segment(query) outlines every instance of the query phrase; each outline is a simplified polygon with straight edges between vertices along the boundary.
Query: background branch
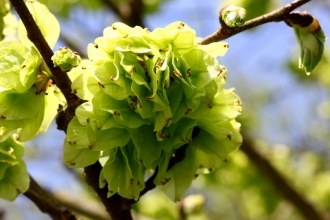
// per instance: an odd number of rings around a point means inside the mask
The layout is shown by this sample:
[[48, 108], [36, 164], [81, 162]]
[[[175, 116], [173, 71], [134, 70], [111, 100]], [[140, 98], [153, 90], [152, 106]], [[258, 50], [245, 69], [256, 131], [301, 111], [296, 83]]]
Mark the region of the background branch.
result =
[[243, 25], [238, 27], [232, 28], [229, 27], [222, 22], [221, 15], [219, 15], [219, 19], [222, 26], [217, 31], [206, 37], [202, 40], [201, 39], [200, 44], [204, 45], [223, 40], [244, 31], [258, 26], [269, 22], [277, 22], [284, 21], [289, 13], [297, 8], [310, 1], [312, 0], [296, 0], [274, 11], [264, 15], [258, 17], [248, 21]]
[[95, 201], [95, 202], [88, 200], [88, 202], [80, 203], [76, 202], [78, 201], [82, 201], [83, 199], [74, 195], [71, 193], [67, 193], [63, 191], [54, 191], [56, 192], [51, 192], [51, 195], [60, 203], [66, 207], [76, 212], [86, 216], [92, 219], [105, 220], [112, 220], [106, 211], [102, 203], [98, 202]]
[[39, 209], [43, 212], [49, 214], [53, 219], [58, 220], [78, 220], [81, 218], [77, 218], [72, 212], [67, 209], [62, 207], [58, 202], [51, 197], [49, 193], [44, 190], [30, 175], [30, 184], [29, 189], [23, 194], [36, 204]]
[[262, 154], [257, 151], [252, 140], [248, 135], [244, 133], [243, 138], [243, 143], [240, 149], [247, 155], [251, 163], [254, 163], [255, 167], [260, 170], [260, 172], [264, 174], [266, 178], [268, 178], [273, 185], [275, 190], [276, 190], [287, 200], [298, 209], [305, 218], [311, 220], [322, 220], [326, 219], [325, 215], [318, 210], [309, 202], [281, 175], [279, 171], [276, 170], [269, 161], [269, 160], [265, 158]]
[[143, 9], [144, 5], [142, 0], [132, 0], [126, 1], [120, 4], [117, 3], [112, 0], [102, 0], [102, 2], [112, 10], [122, 21], [124, 23], [132, 27], [137, 26], [145, 27], [143, 26], [145, 26], [143, 22]]

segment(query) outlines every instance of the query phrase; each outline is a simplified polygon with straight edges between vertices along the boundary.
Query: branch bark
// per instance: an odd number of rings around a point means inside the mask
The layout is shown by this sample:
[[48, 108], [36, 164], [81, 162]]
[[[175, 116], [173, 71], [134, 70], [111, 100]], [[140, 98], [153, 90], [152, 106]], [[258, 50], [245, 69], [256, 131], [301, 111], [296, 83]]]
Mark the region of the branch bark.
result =
[[260, 172], [264, 174], [266, 178], [268, 178], [273, 185], [275, 190], [276, 190], [287, 200], [298, 209], [305, 218], [309, 220], [324, 220], [326, 219], [325, 215], [318, 210], [301, 194], [282, 176], [262, 154], [257, 151], [250, 137], [246, 133], [243, 136], [243, 143], [240, 149], [247, 155], [252, 164], [253, 162], [255, 166]]
[[277, 22], [284, 21], [289, 13], [299, 7], [312, 0], [296, 0], [286, 5], [267, 14], [258, 17], [248, 21], [243, 25], [238, 27], [232, 28], [229, 27], [222, 22], [220, 14], [219, 17], [220, 21], [222, 25], [217, 31], [206, 37], [200, 41], [200, 44], [204, 45], [223, 40], [244, 31], [258, 26], [266, 23], [273, 22]]
[[48, 214], [55, 220], [78, 220], [81, 218], [76, 217], [71, 211], [63, 207], [46, 192], [43, 188], [39, 186], [37, 182], [30, 176], [30, 184], [29, 189], [23, 194], [36, 204], [39, 209], [43, 212]]

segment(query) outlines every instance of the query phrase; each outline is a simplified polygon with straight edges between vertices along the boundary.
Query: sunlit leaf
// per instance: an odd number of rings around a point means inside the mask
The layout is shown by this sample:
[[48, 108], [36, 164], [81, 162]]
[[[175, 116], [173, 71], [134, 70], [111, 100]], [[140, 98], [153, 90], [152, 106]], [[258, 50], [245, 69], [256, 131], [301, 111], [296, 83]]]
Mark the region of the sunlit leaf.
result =
[[[59, 23], [55, 17], [48, 9], [45, 5], [41, 4], [37, 1], [33, 0], [28, 0], [26, 3], [27, 6], [35, 21], [50, 47], [53, 48], [55, 45], [59, 37], [60, 31], [60, 27]], [[28, 39], [26, 30], [24, 26], [22, 21], [20, 21], [18, 25], [18, 36], [20, 41], [27, 46], [33, 46], [34, 44]]]

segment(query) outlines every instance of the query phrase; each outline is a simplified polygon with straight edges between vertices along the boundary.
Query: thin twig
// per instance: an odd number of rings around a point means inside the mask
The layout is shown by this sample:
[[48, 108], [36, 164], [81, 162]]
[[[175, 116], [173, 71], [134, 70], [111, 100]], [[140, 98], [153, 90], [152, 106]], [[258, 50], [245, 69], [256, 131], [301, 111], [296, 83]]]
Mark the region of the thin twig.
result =
[[277, 22], [284, 21], [289, 13], [299, 7], [312, 0], [296, 0], [286, 5], [267, 14], [258, 17], [248, 21], [243, 25], [238, 27], [232, 28], [229, 27], [225, 25], [223, 25], [217, 31], [206, 37], [200, 41], [200, 44], [204, 45], [223, 40], [244, 31], [258, 26], [269, 22]]

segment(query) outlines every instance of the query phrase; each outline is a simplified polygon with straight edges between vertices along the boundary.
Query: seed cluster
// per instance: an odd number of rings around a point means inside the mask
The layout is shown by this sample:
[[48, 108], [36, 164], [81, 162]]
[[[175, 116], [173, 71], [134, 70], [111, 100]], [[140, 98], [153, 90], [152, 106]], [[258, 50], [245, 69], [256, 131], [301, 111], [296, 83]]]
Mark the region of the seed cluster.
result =
[[[79, 66], [71, 70], [69, 74], [73, 81], [72, 90], [81, 98], [88, 101], [77, 108], [75, 118], [70, 122], [64, 146], [64, 160], [69, 167], [83, 167], [94, 163], [99, 159], [103, 167], [100, 179], [100, 186], [104, 187], [108, 182], [108, 196], [118, 193], [123, 197], [137, 200], [144, 187], [145, 173], [150, 170], [157, 171], [157, 175], [154, 181], [172, 200], [178, 201], [202, 168], [212, 169], [220, 166], [230, 152], [238, 148], [242, 141], [239, 132], [239, 125], [234, 118], [241, 113], [241, 101], [233, 91], [223, 89], [226, 81], [227, 69], [219, 64], [214, 54], [224, 54], [228, 47], [227, 43], [216, 43], [213, 47], [198, 45], [194, 30], [182, 22], [175, 22], [163, 28], [158, 28], [151, 32], [140, 27], [131, 28], [121, 23], [116, 23], [104, 30], [104, 36], [96, 39], [94, 43], [88, 46], [89, 60], [83, 60]], [[169, 169], [170, 160], [181, 150], [185, 157]]]

